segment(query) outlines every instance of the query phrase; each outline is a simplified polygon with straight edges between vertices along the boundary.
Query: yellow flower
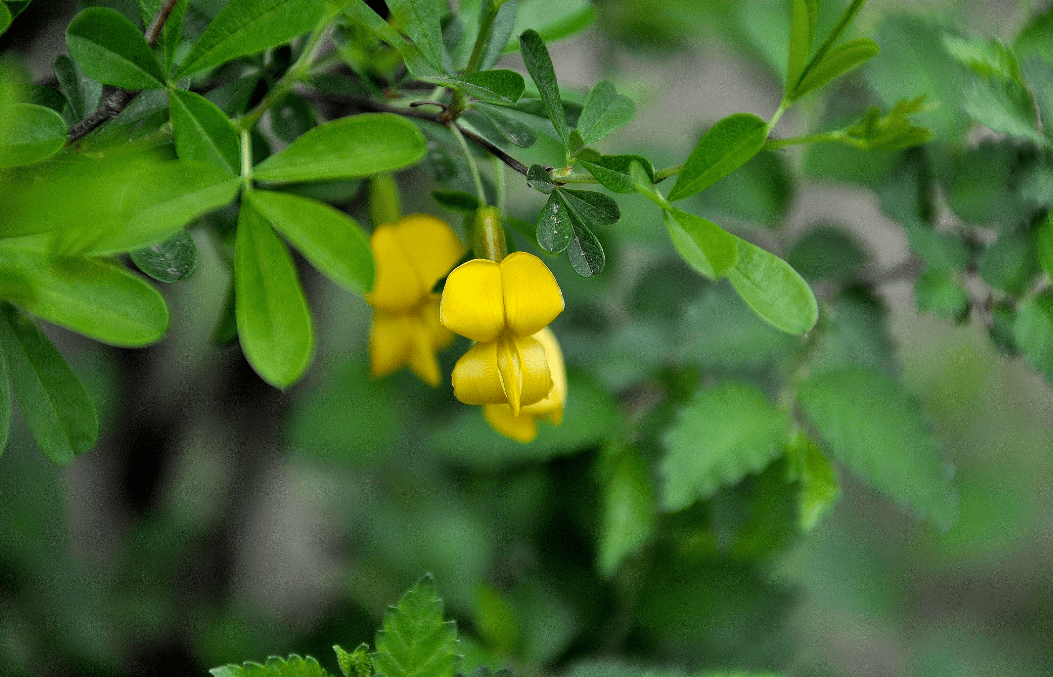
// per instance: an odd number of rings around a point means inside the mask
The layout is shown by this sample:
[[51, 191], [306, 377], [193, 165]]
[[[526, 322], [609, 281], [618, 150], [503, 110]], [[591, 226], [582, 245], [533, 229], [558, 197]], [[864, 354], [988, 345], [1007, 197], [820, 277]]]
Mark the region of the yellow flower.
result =
[[537, 419], [547, 420], [555, 425], [561, 424], [567, 392], [566, 372], [560, 348], [552, 331], [546, 327], [532, 337], [542, 344], [549, 365], [553, 386], [547, 397], [536, 403], [522, 407], [518, 416], [513, 415], [511, 408], [507, 403], [483, 405], [484, 416], [494, 429], [506, 436], [521, 442], [530, 442], [537, 436]]
[[384, 376], [407, 364], [426, 383], [435, 386], [442, 380], [435, 352], [449, 345], [454, 336], [439, 323], [439, 296], [431, 291], [434, 286], [466, 252], [459, 238], [445, 222], [427, 215], [410, 215], [394, 223], [379, 225], [370, 238], [376, 264], [376, 278], [373, 290], [365, 299], [375, 309], [370, 337], [372, 373], [375, 377]]
[[500, 264], [484, 259], [472, 260], [456, 268], [447, 278], [440, 307], [440, 321], [446, 328], [477, 342], [454, 366], [453, 381], [455, 397], [466, 404], [484, 405], [488, 420], [501, 432], [517, 439], [532, 439], [536, 429], [536, 417], [543, 416], [558, 422], [566, 394], [565, 372], [559, 348], [547, 326], [565, 308], [562, 294], [552, 274], [541, 260], [529, 253], [517, 252], [504, 258]]

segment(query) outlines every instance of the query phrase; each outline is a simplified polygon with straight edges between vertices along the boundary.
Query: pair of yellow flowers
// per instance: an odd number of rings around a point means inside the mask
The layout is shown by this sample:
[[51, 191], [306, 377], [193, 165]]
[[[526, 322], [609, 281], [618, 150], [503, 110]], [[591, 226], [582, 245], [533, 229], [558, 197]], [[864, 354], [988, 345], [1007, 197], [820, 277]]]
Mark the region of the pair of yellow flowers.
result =
[[[465, 254], [464, 244], [446, 223], [432, 216], [410, 215], [392, 224], [378, 225], [370, 240], [378, 269], [374, 289], [366, 298], [375, 311], [370, 336], [372, 373], [379, 378], [407, 364], [423, 381], [435, 386], [442, 380], [435, 352], [451, 344], [454, 332], [477, 342], [457, 362], [452, 377], [455, 397], [469, 405], [482, 405], [486, 420], [500, 433], [525, 443], [536, 438], [538, 418], [560, 424], [567, 391], [565, 368], [559, 346], [548, 325], [564, 308], [564, 299], [554, 276], [540, 259], [526, 252], [512, 253], [498, 263], [484, 259], [473, 259], [449, 271]], [[431, 288], [449, 272], [441, 297]]]

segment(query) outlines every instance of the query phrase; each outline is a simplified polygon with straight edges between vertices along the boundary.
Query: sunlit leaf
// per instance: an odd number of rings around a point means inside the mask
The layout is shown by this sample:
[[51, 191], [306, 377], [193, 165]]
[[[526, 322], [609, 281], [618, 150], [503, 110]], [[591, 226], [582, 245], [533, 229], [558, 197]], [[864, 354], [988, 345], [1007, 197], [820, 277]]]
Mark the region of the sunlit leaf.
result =
[[728, 277], [736, 291], [757, 314], [777, 328], [792, 334], [805, 334], [814, 326], [818, 318], [818, 306], [815, 296], [807, 282], [788, 264], [780, 258], [740, 238], [738, 242], [738, 258], [734, 267], [728, 271]]
[[49, 108], [35, 104], [15, 103], [6, 112], [4, 120], [0, 120], [0, 168], [25, 165], [35, 163], [54, 155], [65, 146], [67, 129], [65, 123], [60, 115]]
[[763, 146], [767, 135], [767, 123], [755, 115], [744, 113], [737, 113], [719, 120], [701, 139], [685, 162], [676, 182], [668, 197], [670, 201], [685, 198], [702, 190], [739, 167], [759, 152]]
[[726, 275], [735, 266], [739, 256], [738, 238], [730, 234], [711, 221], [689, 213], [671, 208], [665, 212], [665, 222], [672, 241], [677, 250], [684, 259], [701, 274], [711, 279], [718, 279]]
[[234, 176], [240, 174], [240, 142], [238, 133], [226, 114], [210, 101], [195, 93], [173, 88], [169, 92], [172, 130], [177, 153], [180, 158], [210, 163]]

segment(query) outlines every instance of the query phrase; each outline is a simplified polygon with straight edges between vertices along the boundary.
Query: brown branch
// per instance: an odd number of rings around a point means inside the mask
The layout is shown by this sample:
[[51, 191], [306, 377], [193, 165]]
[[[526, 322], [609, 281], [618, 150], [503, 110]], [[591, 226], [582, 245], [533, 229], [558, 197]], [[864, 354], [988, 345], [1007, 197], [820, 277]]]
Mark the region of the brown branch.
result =
[[[139, 91], [106, 86], [103, 91], [103, 96], [97, 108], [82, 121], [72, 126], [67, 135], [67, 146], [75, 143], [111, 119], [119, 115], [139, 93]], [[144, 33], [144, 37], [147, 43], [152, 47], [158, 38], [164, 26], [179, 0], [166, 0]]]

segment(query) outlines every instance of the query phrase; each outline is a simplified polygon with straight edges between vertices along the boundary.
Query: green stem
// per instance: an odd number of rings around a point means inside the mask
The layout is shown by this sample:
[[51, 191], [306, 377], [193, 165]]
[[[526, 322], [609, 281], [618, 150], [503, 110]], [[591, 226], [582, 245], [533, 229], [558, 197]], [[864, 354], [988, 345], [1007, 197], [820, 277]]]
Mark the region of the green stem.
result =
[[245, 190], [251, 190], [252, 186], [252, 171], [253, 163], [250, 133], [250, 129], [240, 129], [240, 136], [241, 166], [241, 173], [242, 183]]
[[781, 117], [790, 107], [793, 103], [784, 97], [766, 126], [766, 136], [770, 136], [771, 132], [774, 128]]
[[465, 140], [463, 135], [456, 124], [449, 124], [448, 128], [456, 138], [466, 159], [475, 187], [480, 204], [483, 205], [487, 204], [485, 193], [479, 171], [477, 165]]
[[255, 107], [250, 111], [241, 116], [237, 122], [240, 129], [247, 130], [255, 126], [266, 110], [279, 101], [292, 90], [293, 86], [310, 75], [313, 62], [325, 38], [329, 32], [329, 16], [312, 32], [298, 59]]
[[487, 8], [481, 19], [478, 35], [467, 65], [465, 72], [470, 73], [475, 72], [479, 65], [495, 19], [501, 6], [506, 0], [487, 0]]
[[655, 183], [657, 183], [671, 177], [679, 174], [682, 170], [684, 166], [683, 164], [667, 168], [656, 172], [655, 177]]
[[786, 138], [784, 139], [771, 139], [766, 142], [764, 148], [768, 150], [773, 150], [789, 146], [810, 143], [847, 141], [843, 130], [838, 130], [834, 131]]

